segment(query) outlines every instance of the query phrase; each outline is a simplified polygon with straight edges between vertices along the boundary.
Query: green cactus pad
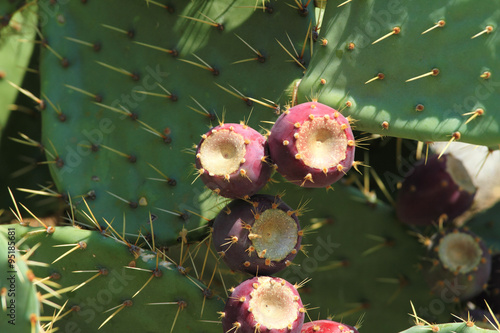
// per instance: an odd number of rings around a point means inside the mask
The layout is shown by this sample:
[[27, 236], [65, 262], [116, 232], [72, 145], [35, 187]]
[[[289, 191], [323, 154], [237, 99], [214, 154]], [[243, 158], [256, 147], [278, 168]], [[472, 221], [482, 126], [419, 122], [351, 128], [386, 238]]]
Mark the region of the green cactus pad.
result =
[[16, 247], [16, 228], [9, 226], [2, 226], [0, 234], [0, 291], [1, 303], [0, 312], [1, 316], [0, 325], [0, 331], [5, 332], [40, 332], [40, 304], [38, 299], [37, 290], [34, 284], [34, 276], [26, 261]]
[[[16, 199], [29, 207], [36, 216], [43, 217], [50, 215], [66, 206], [66, 204], [57, 193], [41, 198], [30, 193], [16, 190], [21, 189], [39, 190], [43, 188], [53, 189], [54, 185], [46, 161], [44, 149], [41, 143], [41, 114], [31, 97], [19, 92], [5, 81], [0, 81], [0, 86], [4, 87], [4, 82], [7, 89], [0, 88], [0, 94], [5, 93], [3, 97], [14, 93], [14, 101], [9, 97], [4, 100], [0, 97], [0, 104], [6, 102], [4, 111], [8, 112], [8, 118], [4, 128], [0, 132], [0, 155], [2, 159], [0, 166], [0, 209], [5, 209], [4, 214], [0, 214], [0, 223], [8, 223], [16, 217], [8, 209], [12, 204], [12, 197], [8, 190], [10, 188]], [[15, 84], [19, 84], [24, 91], [28, 91], [36, 96], [40, 94], [40, 85], [37, 74], [27, 71], [21, 83], [16, 79]], [[22, 64], [28, 68], [37, 68], [40, 54], [38, 47], [34, 49], [28, 64]], [[5, 52], [8, 56], [4, 59], [0, 50], [0, 62], [7, 58], [10, 62], [12, 52]], [[19, 48], [26, 46], [30, 45], [26, 43], [19, 43]], [[36, 12], [29, 14], [36, 17]], [[23, 14], [17, 13], [15, 18]], [[14, 79], [9, 76], [5, 79]], [[10, 69], [17, 68], [19, 64]]]
[[[9, 84], [9, 81], [18, 86], [21, 85], [24, 76], [34, 47], [35, 27], [37, 23], [37, 9], [35, 5], [24, 9], [13, 14], [11, 20], [5, 22], [6, 26], [2, 27], [2, 22], [0, 22], [0, 134], [4, 127], [18, 93], [18, 90]], [[0, 20], [2, 20], [2, 8], [0, 8]], [[25, 40], [25, 42], [19, 42], [19, 40]]]
[[[41, 56], [42, 91], [47, 107], [43, 117], [43, 141], [47, 148], [52, 175], [61, 193], [68, 194], [79, 210], [86, 210], [83, 199], [87, 201], [99, 224], [106, 226], [103, 220], [114, 221], [116, 229], [121, 232], [123, 223], [129, 240], [150, 232], [149, 213], [156, 217], [153, 222], [158, 244], [174, 244], [183, 228], [192, 231], [207, 223], [195, 216], [203, 204], [201, 197], [205, 187], [196, 177], [193, 149], [205, 132], [220, 119], [229, 122], [249, 121], [250, 126], [258, 128], [259, 120], [272, 118], [275, 112], [273, 103], [286, 103], [292, 82], [302, 76], [303, 70], [293, 59], [295, 55], [291, 43], [300, 56], [305, 41], [304, 62], [310, 59], [308, 27], [314, 25], [314, 9], [305, 14], [283, 2], [272, 2], [272, 8], [255, 8], [255, 1], [176, 1], [173, 7], [153, 1], [114, 1], [69, 2], [63, 5], [44, 3], [55, 13], [41, 29], [46, 43]], [[249, 97], [267, 103], [270, 107], [251, 101]], [[188, 235], [191, 240], [197, 235], [193, 232]]]
[[[73, 227], [60, 227], [45, 229], [10, 225], [15, 231], [15, 236], [21, 248], [26, 250], [40, 244], [29, 259], [49, 264], [48, 267], [32, 267], [35, 275], [60, 284], [60, 299], [48, 298], [62, 307], [61, 314], [56, 321], [52, 317], [52, 326], [76, 331], [91, 332], [127, 332], [133, 330], [145, 332], [171, 331], [178, 332], [220, 332], [217, 312], [223, 309], [224, 303], [219, 297], [214, 295], [202, 282], [188, 275], [178, 262], [174, 264], [161, 254], [158, 258], [154, 253], [94, 231], [83, 230]], [[46, 306], [45, 316], [52, 316], [53, 309]], [[4, 234], [9, 230], [2, 225], [0, 232]], [[116, 315], [109, 317], [120, 308]]]
[[453, 323], [430, 325], [417, 325], [399, 333], [418, 333], [429, 332], [452, 333], [492, 333], [497, 332], [496, 330], [484, 329], [477, 326], [471, 322], [464, 322], [460, 323]]
[[[497, 51], [500, 45], [499, 25], [500, 21], [500, 1], [421, 1], [398, 0], [392, 1], [351, 1], [338, 8], [345, 1], [337, 0], [328, 2], [319, 38], [325, 46], [316, 48], [313, 58], [299, 89], [299, 101], [318, 96], [320, 102], [342, 109], [347, 101], [351, 106], [344, 111], [358, 121], [355, 128], [362, 131], [425, 141], [449, 141], [453, 133], [458, 132], [454, 139], [494, 147], [500, 142], [500, 117], [498, 112], [500, 79], [500, 67], [497, 57]], [[481, 114], [468, 121], [478, 109]]]

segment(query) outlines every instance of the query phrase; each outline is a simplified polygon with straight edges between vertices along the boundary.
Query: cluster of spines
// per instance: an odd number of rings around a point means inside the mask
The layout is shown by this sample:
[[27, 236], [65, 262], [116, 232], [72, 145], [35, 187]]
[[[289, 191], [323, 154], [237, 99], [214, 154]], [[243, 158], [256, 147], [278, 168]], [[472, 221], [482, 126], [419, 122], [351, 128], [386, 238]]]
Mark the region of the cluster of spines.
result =
[[10, 22], [15, 12], [21, 9], [26, 5], [26, 1], [24, 0], [12, 0], [10, 1], [6, 1], [0, 5], [0, 36], [1, 34], [1, 29], [9, 25]]

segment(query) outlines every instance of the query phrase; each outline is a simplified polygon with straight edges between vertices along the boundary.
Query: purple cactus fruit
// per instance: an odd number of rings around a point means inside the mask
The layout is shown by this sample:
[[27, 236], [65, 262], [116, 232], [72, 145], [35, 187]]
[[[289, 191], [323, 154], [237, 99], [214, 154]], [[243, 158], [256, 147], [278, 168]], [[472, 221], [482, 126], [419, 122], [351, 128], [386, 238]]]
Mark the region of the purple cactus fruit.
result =
[[300, 248], [303, 233], [300, 228], [297, 213], [293, 210], [277, 196], [256, 194], [247, 200], [237, 199], [228, 204], [214, 219], [212, 236], [214, 245], [217, 251], [232, 270], [248, 272], [253, 275], [271, 275], [289, 266]]
[[[480, 328], [488, 329], [487, 333], [492, 331], [489, 330], [496, 327], [491, 325], [496, 321], [500, 321], [500, 314], [497, 313], [492, 309], [494, 317], [491, 315], [490, 311], [477, 307], [473, 304], [468, 303], [466, 309], [467, 311], [463, 310], [461, 317], [464, 318], [470, 318], [471, 322], [472, 320], [476, 326]], [[481, 300], [481, 303], [485, 305], [484, 300]], [[472, 306], [474, 308], [469, 308]]]
[[486, 300], [492, 309], [495, 313], [500, 314], [500, 254], [493, 255], [492, 262], [492, 271], [488, 283], [488, 287], [487, 291], [489, 291], [489, 295], [487, 295]]
[[302, 327], [301, 333], [359, 333], [357, 329], [354, 327], [337, 322], [329, 320], [317, 320], [311, 322], [305, 323]]
[[396, 210], [398, 218], [403, 222], [410, 225], [430, 225], [444, 219], [450, 221], [462, 214], [471, 206], [476, 192], [476, 188], [473, 183], [467, 171], [460, 160], [454, 158], [451, 154], [447, 154], [438, 159], [438, 155], [433, 155], [428, 158], [427, 163], [421, 162], [416, 165], [405, 178], [399, 191], [397, 201]]
[[430, 258], [423, 263], [425, 276], [431, 287], [432, 291], [444, 299], [445, 298], [450, 302], [454, 301], [458, 302], [468, 300], [477, 295], [482, 291], [486, 289], [489, 276], [490, 276], [492, 263], [490, 251], [482, 240], [466, 228], [457, 229], [453, 228], [444, 230], [432, 236], [429, 243], [428, 247]]
[[267, 145], [264, 136], [245, 124], [227, 123], [213, 128], [203, 136], [197, 147], [196, 158], [196, 166], [200, 177], [206, 186], [220, 195], [229, 198], [243, 198], [257, 193], [267, 182], [271, 175], [272, 168], [267, 160]]
[[268, 138], [270, 157], [277, 167], [277, 171], [292, 183], [305, 187], [327, 187], [340, 179], [352, 166], [354, 157], [355, 141], [349, 122], [341, 113], [332, 108], [317, 102], [308, 102], [293, 107], [285, 111], [277, 120], [271, 129], [271, 133]]
[[500, 253], [495, 253], [497, 254], [492, 255], [492, 263], [491, 274], [489, 278], [488, 283], [487, 289], [476, 297], [473, 302], [477, 307], [482, 309], [487, 310], [486, 303], [487, 303], [495, 314], [500, 314]]
[[300, 297], [295, 287], [284, 279], [264, 276], [253, 278], [245, 281], [236, 287], [232, 292], [226, 303], [224, 311], [222, 315], [223, 332], [252, 333], [258, 332], [263, 333], [300, 333], [303, 324], [305, 311]]

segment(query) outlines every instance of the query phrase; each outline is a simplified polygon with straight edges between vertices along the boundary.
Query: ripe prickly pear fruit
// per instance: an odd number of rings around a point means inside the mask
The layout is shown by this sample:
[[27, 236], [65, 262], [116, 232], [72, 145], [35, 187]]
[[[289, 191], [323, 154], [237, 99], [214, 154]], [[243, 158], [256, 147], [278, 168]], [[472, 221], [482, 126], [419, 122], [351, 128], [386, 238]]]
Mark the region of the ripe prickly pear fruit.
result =
[[285, 111], [277, 120], [271, 129], [271, 133], [268, 138], [269, 148], [271, 158], [277, 167], [277, 171], [292, 183], [305, 187], [326, 187], [337, 181], [351, 168], [354, 159], [355, 141], [348, 119], [334, 109], [318, 102], [307, 102], [295, 106]]
[[351, 326], [329, 320], [318, 320], [306, 323], [302, 327], [301, 333], [359, 333], [357, 329]]
[[300, 228], [297, 213], [293, 210], [277, 196], [256, 194], [247, 200], [237, 199], [228, 204], [216, 217], [213, 224], [213, 242], [217, 251], [232, 270], [248, 272], [253, 275], [271, 275], [289, 266], [300, 248], [303, 233]]
[[452, 220], [462, 214], [471, 206], [476, 192], [476, 188], [462, 162], [454, 157], [449, 153], [438, 158], [438, 154], [428, 157], [427, 163], [421, 162], [416, 165], [408, 174], [403, 182], [398, 194], [396, 210], [398, 218], [403, 222], [410, 225], [418, 225], [422, 226], [427, 225], [441, 221]]
[[490, 251], [482, 240], [476, 235], [465, 228], [454, 228], [441, 231], [432, 236], [428, 246], [430, 258], [424, 262], [425, 274], [426, 279], [429, 283], [433, 292], [443, 298], [452, 301], [468, 300], [477, 295], [487, 288], [487, 284], [491, 271], [492, 262]]
[[487, 289], [476, 297], [473, 302], [477, 307], [482, 309], [487, 310], [486, 303], [487, 303], [495, 314], [500, 314], [500, 253], [492, 255], [492, 261], [491, 274], [488, 281], [488, 285]]
[[197, 147], [196, 158], [196, 165], [200, 177], [207, 187], [224, 197], [233, 198], [243, 198], [257, 193], [267, 182], [271, 175], [272, 168], [266, 160], [267, 156], [267, 146], [265, 138], [255, 130], [244, 124], [229, 123], [218, 125], [202, 136], [201, 140]]
[[488, 286], [488, 290], [490, 292], [486, 299], [495, 313], [500, 314], [500, 254], [495, 254], [492, 259], [492, 270], [491, 275], [489, 279]]
[[253, 333], [257, 332], [264, 333], [299, 333], [303, 324], [305, 310], [298, 292], [296, 288], [284, 279], [262, 276], [246, 280], [237, 286], [232, 292], [226, 303], [222, 318], [223, 332]]

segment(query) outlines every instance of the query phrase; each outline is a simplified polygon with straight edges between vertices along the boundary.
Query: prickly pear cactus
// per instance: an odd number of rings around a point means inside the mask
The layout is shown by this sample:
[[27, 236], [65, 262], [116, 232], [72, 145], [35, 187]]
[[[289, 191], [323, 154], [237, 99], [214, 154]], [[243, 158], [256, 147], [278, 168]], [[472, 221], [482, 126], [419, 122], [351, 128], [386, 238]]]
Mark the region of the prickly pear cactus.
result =
[[[298, 332], [304, 318], [332, 319], [366, 332], [397, 332], [417, 324], [404, 332], [486, 332], [468, 320], [452, 324], [431, 324], [457, 321], [450, 313], [463, 315], [473, 305], [481, 309], [481, 300], [463, 300], [453, 278], [439, 279], [440, 289], [429, 286], [423, 277], [424, 264], [436, 259], [424, 250], [443, 225], [409, 226], [398, 220], [392, 206], [380, 202], [381, 195], [394, 204], [397, 180], [385, 187], [384, 181], [403, 178], [402, 164], [413, 164], [401, 158], [401, 146], [408, 143], [414, 156], [423, 145], [401, 139], [466, 141], [496, 147], [500, 141], [499, 119], [495, 112], [498, 96], [496, 49], [499, 43], [497, 24], [500, 14], [500, 0], [481, 3], [470, 1], [327, 1], [204, 0], [200, 1], [64, 1], [40, 0], [31, 2], [5, 1], [0, 4], [1, 23], [16, 24], [11, 13], [38, 8], [38, 40], [29, 40], [41, 50], [40, 65], [29, 71], [39, 74], [41, 88], [17, 89], [30, 101], [24, 106], [41, 111], [43, 139], [16, 139], [45, 153], [52, 177], [54, 184], [33, 184], [28, 193], [57, 199], [68, 204], [55, 227], [31, 228], [21, 216], [19, 207], [35, 215], [19, 202], [0, 209], [10, 210], [22, 225], [0, 227], [0, 233], [8, 236], [8, 228], [14, 228], [19, 254], [27, 256], [37, 286], [41, 312], [28, 305], [22, 315], [24, 330], [93, 332], [142, 331], [253, 333], [274, 320], [260, 321], [240, 313], [233, 322], [223, 321], [225, 304], [235, 302], [226, 290], [255, 275], [232, 271], [220, 256], [237, 242], [232, 234], [221, 236], [225, 250], [217, 249], [214, 217], [230, 202], [204, 183], [197, 157], [204, 139], [228, 124], [254, 128], [268, 140], [281, 114], [302, 102], [318, 101], [336, 109], [333, 113], [298, 117], [304, 132], [294, 130], [273, 144], [277, 150], [306, 135], [305, 156], [314, 148], [322, 160], [329, 162], [328, 151], [319, 136], [306, 129], [337, 129], [338, 135], [352, 125], [354, 133], [342, 138], [343, 146], [339, 155], [349, 151], [349, 165], [322, 162], [317, 175], [309, 170], [294, 185], [276, 172], [261, 190], [268, 175], [251, 178], [246, 169], [254, 156], [236, 156], [232, 169], [221, 163], [217, 167], [255, 180], [247, 194], [282, 196], [291, 208], [285, 213], [299, 217], [300, 229], [291, 233], [302, 238], [290, 252], [294, 256], [276, 276], [293, 284], [304, 304], [299, 307], [300, 319], [292, 328]], [[497, 255], [500, 236], [494, 214], [485, 222], [469, 223], [471, 230], [484, 239], [492, 255]], [[328, 173], [331, 166], [341, 179], [331, 188], [305, 188], [306, 182]], [[244, 265], [255, 252], [247, 243], [236, 259]], [[272, 305], [274, 314], [283, 310], [275, 299], [251, 313], [267, 314], [265, 305]], [[240, 219], [236, 228], [245, 234], [259, 229]], [[399, 139], [365, 142], [381, 136], [362, 134], [358, 131], [394, 136]], [[277, 241], [259, 242], [263, 258]], [[261, 228], [253, 238], [278, 234], [273, 228]], [[375, 158], [382, 161], [382, 170], [362, 166]], [[294, 151], [292, 163], [281, 163], [294, 169], [303, 156]], [[396, 140], [397, 158], [383, 145]], [[348, 117], [343, 124], [329, 121], [338, 114]], [[256, 160], [274, 166], [271, 155]], [[448, 246], [450, 256], [460, 256], [453, 250], [461, 246]], [[231, 180], [232, 173], [220, 171], [222, 178]], [[10, 164], [9, 158], [2, 153], [2, 163]], [[475, 280], [474, 269], [465, 278]], [[254, 209], [248, 217], [259, 220]], [[372, 150], [362, 153], [364, 143]]]
[[[245, 120], [256, 128], [259, 120], [274, 116], [274, 107], [288, 99], [288, 88], [302, 75], [304, 62], [309, 60], [308, 27], [314, 20], [313, 10], [297, 10], [282, 2], [266, 3], [264, 8], [255, 8], [255, 1], [225, 1], [177, 2], [172, 6], [150, 1], [136, 1], [123, 6], [121, 1], [102, 2], [96, 1], [55, 4], [43, 1], [54, 13], [42, 28], [44, 45], [41, 58], [42, 92], [46, 106], [43, 116], [44, 143], [47, 147], [52, 175], [61, 193], [68, 195], [79, 209], [85, 209], [84, 198], [102, 226], [106, 226], [103, 220], [116, 221], [132, 239], [139, 233], [148, 233], [149, 214], [153, 214], [157, 243], [174, 244], [182, 229], [195, 230], [203, 222], [192, 213], [199, 212], [204, 184], [196, 179], [193, 149], [202, 134], [219, 120], [237, 122]], [[253, 99], [271, 107], [264, 107]], [[299, 52], [296, 59], [294, 48]]]
[[447, 141], [453, 138], [466, 142], [496, 147], [500, 141], [500, 119], [497, 112], [500, 81], [495, 76], [500, 70], [495, 51], [500, 44], [500, 36], [497, 30], [500, 17], [500, 1], [483, 2], [479, 4], [475, 1], [373, 1], [368, 4], [363, 1], [338, 1], [328, 1], [319, 37], [323, 46], [317, 47], [299, 90], [299, 99], [303, 101], [312, 94], [319, 97], [320, 102], [336, 107], [349, 106], [346, 110], [353, 118], [358, 120], [357, 129], [374, 133], [426, 141]]

